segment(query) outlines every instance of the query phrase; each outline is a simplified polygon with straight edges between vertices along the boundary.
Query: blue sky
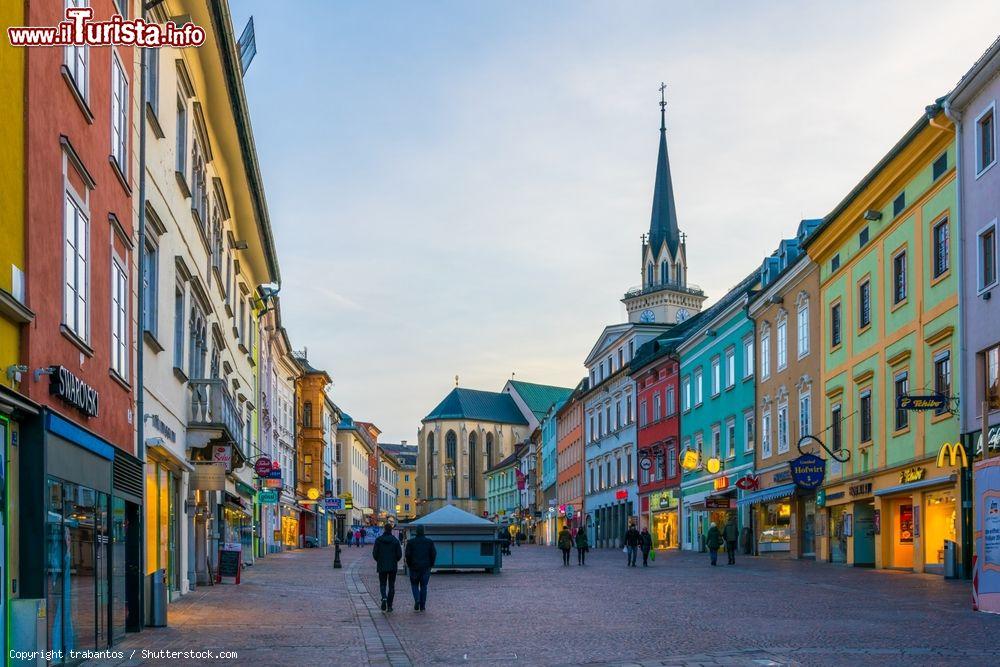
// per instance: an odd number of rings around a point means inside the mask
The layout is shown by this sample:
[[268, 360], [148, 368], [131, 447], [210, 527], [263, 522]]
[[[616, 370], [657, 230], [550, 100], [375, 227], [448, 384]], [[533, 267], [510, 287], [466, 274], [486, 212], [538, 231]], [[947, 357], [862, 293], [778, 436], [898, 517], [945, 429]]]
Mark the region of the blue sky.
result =
[[620, 296], [640, 281], [639, 237], [648, 227], [658, 128], [658, 85], [668, 82], [668, 137], [680, 227], [688, 236], [689, 279], [716, 299], [761, 261], [805, 217], [822, 217], [841, 199], [913, 123], [926, 105], [947, 91], [996, 37], [1000, 4], [995, 2], [643, 2], [287, 2], [230, 0], [238, 33], [251, 13], [255, 18], [258, 52], [245, 81], [281, 265], [284, 321], [295, 348], [308, 347], [310, 361], [333, 375], [335, 401], [354, 416], [380, 425], [384, 441], [413, 440], [420, 419], [451, 389], [456, 373], [462, 386], [498, 390], [514, 371], [519, 379], [571, 386], [583, 376], [582, 362], [604, 325], [626, 320]]

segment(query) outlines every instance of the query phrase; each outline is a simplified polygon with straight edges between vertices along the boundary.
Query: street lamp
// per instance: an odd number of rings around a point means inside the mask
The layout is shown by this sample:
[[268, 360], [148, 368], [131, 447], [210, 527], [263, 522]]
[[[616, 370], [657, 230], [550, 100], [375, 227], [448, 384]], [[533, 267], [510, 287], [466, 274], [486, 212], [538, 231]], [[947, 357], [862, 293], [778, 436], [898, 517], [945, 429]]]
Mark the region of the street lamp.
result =
[[452, 481], [456, 475], [456, 469], [454, 464], [451, 459], [448, 459], [443, 468], [446, 481], [446, 486], [447, 502], [450, 504], [452, 500]]

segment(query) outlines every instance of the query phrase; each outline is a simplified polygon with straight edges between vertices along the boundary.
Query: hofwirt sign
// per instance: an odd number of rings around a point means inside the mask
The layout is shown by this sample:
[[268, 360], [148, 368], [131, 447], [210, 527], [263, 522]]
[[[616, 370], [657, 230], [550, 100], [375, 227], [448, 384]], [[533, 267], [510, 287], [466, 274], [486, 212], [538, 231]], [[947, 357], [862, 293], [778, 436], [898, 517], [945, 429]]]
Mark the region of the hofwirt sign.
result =
[[53, 365], [50, 369], [51, 379], [49, 387], [50, 394], [57, 396], [64, 401], [80, 410], [89, 417], [97, 417], [99, 412], [99, 395], [97, 391], [77, 377], [65, 367]]
[[826, 461], [820, 457], [810, 454], [804, 454], [789, 462], [790, 471], [793, 482], [800, 488], [809, 490], [813, 490], [822, 485], [825, 475], [825, 467]]

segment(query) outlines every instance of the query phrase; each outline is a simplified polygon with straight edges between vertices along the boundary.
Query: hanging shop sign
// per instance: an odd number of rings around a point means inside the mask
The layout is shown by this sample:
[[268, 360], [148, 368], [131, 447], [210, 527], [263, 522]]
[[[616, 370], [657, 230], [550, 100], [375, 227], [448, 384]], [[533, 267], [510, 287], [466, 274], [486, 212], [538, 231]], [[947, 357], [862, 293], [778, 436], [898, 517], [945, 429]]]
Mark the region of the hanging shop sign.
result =
[[212, 463], [198, 463], [193, 466], [193, 470], [190, 474], [190, 485], [194, 490], [220, 491], [224, 490], [226, 485], [226, 470], [224, 464]]
[[674, 490], [670, 489], [651, 494], [650, 499], [651, 508], [661, 510], [676, 508], [678, 504], [678, 500]]
[[50, 377], [49, 392], [82, 412], [89, 417], [97, 417], [99, 412], [99, 393], [92, 387], [77, 377], [68, 369], [62, 366], [51, 366], [49, 369]]
[[258, 492], [257, 497], [259, 504], [276, 504], [278, 501], [278, 494], [276, 490], [272, 489], [263, 489]]
[[639, 461], [639, 465], [641, 469], [647, 471], [652, 468], [652, 461], [649, 456], [644, 454]]
[[924, 479], [926, 474], [926, 469], [922, 467], [912, 467], [904, 469], [900, 473], [900, 483], [905, 484], [919, 481]]
[[275, 467], [276, 462], [272, 462], [272, 469], [267, 473], [266, 478], [269, 479], [276, 479], [280, 480], [282, 477], [282, 472], [280, 467]]
[[259, 477], [267, 477], [272, 470], [272, 460], [266, 456], [261, 456], [254, 462], [254, 470]]
[[685, 449], [680, 455], [680, 464], [682, 469], [686, 471], [693, 471], [699, 466], [699, 456], [697, 451], [693, 449]]
[[567, 504], [565, 508], [565, 515], [566, 519], [573, 519], [575, 511], [573, 504]]
[[935, 410], [943, 410], [947, 408], [949, 401], [948, 397], [937, 394], [929, 395], [902, 395], [897, 397], [896, 402], [897, 409], [902, 410], [914, 410], [918, 411]]
[[349, 491], [344, 493], [339, 496], [344, 500], [344, 510], [350, 510], [354, 508], [353, 503], [353, 496]]
[[848, 494], [852, 497], [867, 495], [872, 494], [872, 482], [868, 481], [869, 482], [861, 482], [848, 487]]
[[733, 504], [731, 499], [723, 497], [707, 497], [705, 500], [705, 506], [707, 510], [718, 509], [731, 509]]
[[723, 477], [716, 478], [713, 482], [714, 490], [719, 491], [724, 490], [729, 488], [729, 476], [721, 476]]
[[817, 508], [821, 508], [825, 507], [826, 503], [827, 495], [825, 489], [817, 490], [816, 495], [815, 503]]
[[706, 460], [706, 469], [709, 473], [713, 474], [717, 473], [721, 470], [722, 464], [721, 459], [713, 456]]
[[345, 503], [343, 498], [326, 497], [323, 501], [323, 507], [328, 511], [343, 511]]
[[944, 443], [939, 451], [936, 464], [939, 468], [949, 466], [958, 466], [962, 468], [968, 467], [968, 460], [964, 446], [961, 443], [957, 442], [953, 444], [949, 443]]
[[816, 489], [821, 486], [825, 477], [825, 470], [826, 460], [811, 454], [804, 454], [789, 462], [789, 466], [792, 479], [796, 486], [803, 489], [812, 490]]
[[628, 491], [624, 489], [619, 489], [621, 490], [616, 491], [615, 496], [616, 500], [623, 500], [627, 499], [628, 495]]
[[744, 491], [751, 491], [758, 490], [760, 485], [759, 479], [756, 475], [748, 474], [738, 479], [735, 483], [736, 487]]
[[225, 466], [227, 472], [232, 469], [232, 447], [229, 445], [217, 445], [212, 447], [212, 462], [222, 464]]
[[518, 490], [525, 490], [527, 481], [527, 477], [520, 469], [515, 470], [516, 474], [516, 482]]
[[283, 482], [280, 477], [276, 478], [269, 478], [271, 477], [263, 479], [265, 488], [275, 489], [279, 489], [283, 487]]

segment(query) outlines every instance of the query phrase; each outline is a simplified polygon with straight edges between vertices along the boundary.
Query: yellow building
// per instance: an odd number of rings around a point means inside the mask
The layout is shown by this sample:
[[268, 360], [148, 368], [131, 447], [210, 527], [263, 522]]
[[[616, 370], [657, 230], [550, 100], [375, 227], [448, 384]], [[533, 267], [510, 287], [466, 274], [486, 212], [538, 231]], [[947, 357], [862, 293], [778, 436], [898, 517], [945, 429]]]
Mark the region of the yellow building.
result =
[[401, 521], [409, 521], [417, 517], [416, 493], [417, 487], [417, 446], [409, 444], [404, 440], [399, 443], [380, 443], [380, 450], [391, 453], [398, 463], [399, 468], [396, 486], [396, 516]]

